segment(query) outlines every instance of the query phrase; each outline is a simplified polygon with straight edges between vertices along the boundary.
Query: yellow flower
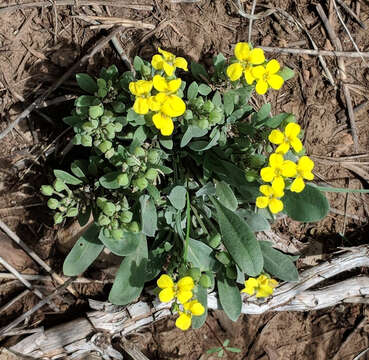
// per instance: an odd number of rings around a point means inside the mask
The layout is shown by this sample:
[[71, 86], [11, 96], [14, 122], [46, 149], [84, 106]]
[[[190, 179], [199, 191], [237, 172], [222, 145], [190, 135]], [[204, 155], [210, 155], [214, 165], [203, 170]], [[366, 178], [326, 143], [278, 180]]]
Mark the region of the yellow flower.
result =
[[291, 190], [292, 192], [296, 192], [298, 193], [304, 190], [305, 186], [304, 179], [309, 180], [313, 180], [314, 176], [312, 172], [311, 172], [314, 167], [314, 162], [307, 156], [302, 156], [299, 160], [297, 164], [297, 174], [296, 178], [291, 185]]
[[280, 75], [277, 75], [277, 73], [280, 69], [280, 65], [278, 61], [273, 59], [267, 63], [265, 67], [261, 65], [255, 67], [251, 69], [251, 74], [257, 81], [255, 89], [257, 93], [262, 95], [266, 93], [269, 87], [273, 89], [278, 90], [283, 86], [284, 80]]
[[172, 119], [168, 116], [161, 112], [157, 112], [159, 113], [154, 114], [152, 118], [152, 120], [156, 128], [160, 131], [163, 136], [169, 136], [173, 133], [174, 127], [174, 125]]
[[284, 160], [283, 155], [276, 153], [272, 153], [269, 158], [269, 166], [262, 168], [260, 172], [261, 177], [263, 181], [268, 182], [272, 182], [274, 188], [278, 189], [279, 191], [283, 191], [285, 185], [284, 181], [284, 177], [294, 177], [296, 174], [296, 164], [289, 160]]
[[283, 203], [279, 198], [283, 197], [284, 195], [283, 189], [281, 190], [280, 188], [276, 188], [272, 185], [273, 186], [265, 185], [261, 185], [259, 188], [260, 192], [265, 196], [260, 196], [256, 198], [256, 206], [259, 208], [264, 208], [269, 207], [270, 211], [274, 214], [275, 214], [283, 210]]
[[160, 289], [162, 289], [159, 294], [159, 300], [162, 302], [169, 302], [176, 297], [181, 304], [185, 303], [192, 298], [193, 294], [192, 291], [194, 287], [194, 282], [192, 278], [188, 276], [182, 278], [175, 284], [169, 275], [164, 274], [157, 280], [157, 284]]
[[238, 61], [228, 66], [226, 72], [231, 81], [236, 81], [244, 74], [246, 82], [250, 85], [254, 82], [255, 78], [252, 74], [251, 70], [253, 65], [258, 65], [265, 62], [264, 50], [257, 48], [251, 50], [249, 44], [244, 42], [240, 42], [236, 44], [234, 51], [235, 56]]
[[271, 132], [268, 138], [270, 142], [274, 144], [279, 145], [276, 150], [276, 153], [284, 154], [288, 152], [291, 146], [294, 151], [298, 153], [302, 150], [303, 146], [301, 141], [298, 137], [301, 129], [299, 125], [295, 123], [289, 123], [286, 127], [283, 133], [277, 129]]
[[268, 278], [268, 277], [264, 275], [260, 275], [258, 278], [254, 278], [250, 277], [245, 283], [244, 282], [245, 288], [240, 291], [246, 293], [250, 295], [254, 295], [256, 292], [256, 297], [267, 297], [273, 294], [274, 289], [278, 284], [278, 282], [274, 279]]
[[186, 106], [183, 100], [176, 95], [181, 85], [181, 79], [176, 79], [168, 81], [163, 77], [159, 75], [155, 75], [153, 79], [153, 85], [155, 89], [160, 92], [151, 100], [151, 109], [154, 111], [159, 111], [159, 110], [169, 117], [177, 117], [183, 114], [186, 110]]
[[191, 315], [187, 313], [179, 311], [180, 316], [177, 319], [175, 323], [176, 327], [184, 331], [188, 330], [189, 329], [191, 325], [192, 319]]
[[137, 80], [139, 81], [129, 83], [129, 89], [132, 94], [136, 96], [135, 102], [133, 106], [133, 110], [138, 114], [142, 114], [143, 115], [148, 113], [149, 111], [149, 105], [150, 93], [152, 89], [153, 85], [152, 81], [141, 80]]
[[183, 305], [184, 309], [188, 311], [193, 315], [197, 316], [201, 316], [205, 311], [205, 309], [201, 303], [197, 300], [193, 300], [188, 302], [187, 302], [184, 304]]
[[160, 48], [158, 48], [158, 52], [162, 55], [157, 54], [153, 56], [151, 63], [155, 70], [164, 70], [167, 76], [172, 76], [176, 68], [179, 68], [188, 71], [187, 62], [183, 57], [176, 57], [175, 55]]

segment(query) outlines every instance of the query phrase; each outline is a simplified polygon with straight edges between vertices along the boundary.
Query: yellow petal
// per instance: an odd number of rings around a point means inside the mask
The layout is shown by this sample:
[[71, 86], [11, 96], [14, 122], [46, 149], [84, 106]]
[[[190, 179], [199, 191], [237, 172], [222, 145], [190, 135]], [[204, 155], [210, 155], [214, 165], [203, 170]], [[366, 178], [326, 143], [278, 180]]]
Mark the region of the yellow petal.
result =
[[178, 68], [182, 69], [186, 71], [188, 71], [188, 64], [186, 60], [182, 57], [177, 57], [174, 62], [174, 66]]
[[267, 185], [261, 185], [259, 188], [259, 190], [262, 194], [266, 196], [270, 196], [273, 195], [273, 190], [271, 186]]
[[276, 144], [278, 145], [282, 143], [284, 139], [284, 135], [280, 130], [276, 129], [277, 130], [272, 130], [272, 131], [268, 137], [269, 141], [274, 144]]
[[268, 279], [268, 285], [274, 289], [278, 284], [278, 283], [279, 282], [274, 279]]
[[256, 198], [256, 206], [259, 208], [266, 208], [268, 206], [269, 202], [269, 198], [265, 196], [260, 196]]
[[177, 285], [179, 289], [185, 291], [189, 291], [193, 289], [194, 287], [194, 282], [193, 278], [189, 276], [185, 276], [178, 281]]
[[270, 74], [276, 74], [280, 69], [280, 65], [278, 61], [274, 59], [273, 59], [269, 61], [266, 66], [266, 71]]
[[177, 292], [176, 296], [178, 300], [181, 304], [183, 304], [189, 301], [193, 296], [193, 295], [192, 291], [185, 291], [181, 290]]
[[180, 316], [177, 318], [175, 323], [176, 327], [182, 330], [183, 331], [185, 331], [189, 329], [191, 325], [191, 316], [185, 313], [181, 312], [179, 312]]
[[299, 159], [298, 163], [298, 167], [299, 171], [311, 171], [314, 167], [314, 162], [307, 156], [303, 156]]
[[163, 68], [167, 76], [172, 76], [174, 72], [175, 68], [174, 66], [169, 64], [170, 63], [164, 62], [163, 64]]
[[264, 182], [271, 182], [274, 178], [275, 174], [274, 170], [270, 167], [265, 167], [261, 169], [260, 173], [261, 177]]
[[164, 103], [162, 107], [162, 112], [168, 116], [171, 117], [177, 117], [181, 115], [185, 112], [186, 108], [186, 106], [182, 99], [177, 96], [173, 95], [169, 96], [168, 96], [167, 100]]
[[279, 197], [283, 196], [283, 191], [285, 187], [285, 183], [283, 178], [282, 176], [278, 176], [273, 180], [272, 187], [274, 194], [275, 197]]
[[297, 171], [297, 167], [295, 163], [290, 160], [286, 160], [283, 162], [282, 169], [282, 175], [285, 177], [293, 177], [296, 175]]
[[266, 285], [268, 280], [268, 277], [267, 276], [262, 274], [263, 275], [259, 275], [257, 279], [256, 279], [258, 283], [259, 287], [261, 285]]
[[250, 85], [255, 81], [255, 77], [253, 76], [251, 71], [251, 67], [248, 67], [244, 72], [244, 76], [247, 84]]
[[273, 288], [267, 285], [263, 285], [259, 287], [257, 292], [256, 295], [257, 298], [263, 297], [267, 297], [273, 294]]
[[149, 109], [149, 99], [141, 97], [137, 97], [133, 106], [133, 110], [138, 114], [142, 114], [143, 115], [148, 113]]
[[162, 105], [162, 103], [158, 101], [156, 96], [152, 96], [148, 99], [150, 111], [151, 110], [156, 112], [159, 111]]
[[286, 154], [290, 148], [290, 146], [288, 142], [283, 142], [283, 143], [279, 145], [275, 151], [276, 153], [281, 154]]
[[296, 153], [299, 153], [303, 148], [303, 146], [301, 140], [296, 137], [296, 138], [291, 139], [290, 142], [291, 147], [293, 148]]
[[263, 50], [259, 48], [254, 48], [256, 49], [251, 50], [249, 58], [249, 62], [254, 65], [258, 65], [264, 63], [265, 61], [264, 51]]
[[299, 125], [295, 123], [290, 123], [286, 126], [285, 130], [285, 134], [288, 138], [292, 138], [297, 137], [297, 136], [300, 132], [301, 129]]
[[162, 70], [163, 68], [163, 59], [161, 55], [160, 55], [157, 54], [152, 57], [151, 64], [152, 65], [154, 69], [158, 70]]
[[239, 63], [234, 63], [228, 66], [226, 71], [227, 75], [231, 81], [235, 81], [239, 79], [241, 77], [243, 70], [243, 68], [241, 64]]
[[311, 171], [305, 170], [299, 172], [301, 176], [305, 179], [310, 181], [314, 179], [314, 175]]
[[290, 190], [293, 192], [299, 193], [302, 192], [305, 187], [305, 184], [303, 179], [302, 176], [299, 176], [292, 182]]
[[160, 291], [159, 296], [159, 300], [162, 302], [169, 302], [173, 300], [175, 294], [173, 288], [169, 288], [169, 287]]
[[247, 42], [240, 42], [236, 44], [234, 51], [235, 57], [240, 61], [247, 61], [250, 55], [250, 48]]
[[172, 288], [174, 287], [174, 283], [172, 279], [169, 275], [165, 274], [162, 274], [157, 281], [157, 286], [162, 289], [168, 288]]
[[283, 156], [281, 154], [277, 153], [274, 153], [270, 155], [269, 159], [269, 163], [270, 165], [273, 169], [276, 168], [278, 169], [281, 168], [284, 162]]
[[148, 94], [151, 90], [153, 86], [153, 85], [152, 81], [140, 80], [138, 80], [135, 84], [136, 95], [144, 95]]
[[168, 86], [167, 82], [165, 78], [159, 75], [155, 75], [153, 78], [153, 85], [156, 90], [160, 92], [164, 92], [168, 91]]
[[253, 295], [255, 292], [255, 290], [258, 286], [258, 281], [254, 278], [249, 278], [248, 280], [244, 282], [245, 288], [240, 292], [248, 293], [246, 294]]
[[278, 213], [283, 210], [283, 202], [281, 200], [273, 198], [274, 199], [271, 199], [269, 203], [269, 207], [270, 211], [274, 214]]
[[267, 91], [268, 87], [268, 83], [266, 81], [259, 79], [257, 82], [255, 89], [258, 94], [260, 95], [264, 95]]
[[175, 57], [174, 54], [171, 53], [167, 51], [163, 50], [160, 48], [158, 48], [158, 52], [164, 56], [162, 57], [166, 60], [164, 61], [173, 61]]
[[130, 82], [129, 84], [129, 88], [130, 92], [134, 95], [137, 95], [136, 84], [135, 82]]
[[176, 93], [180, 87], [181, 85], [181, 79], [179, 78], [172, 80], [168, 82], [168, 90], [173, 93]]
[[169, 136], [173, 133], [174, 129], [174, 125], [172, 120], [173, 119], [169, 118], [165, 125], [160, 130], [161, 134], [164, 136]]
[[258, 66], [256, 66], [251, 69], [252, 75], [257, 79], [262, 79], [264, 76], [266, 72], [264, 66], [260, 65]]
[[195, 302], [190, 308], [191, 314], [197, 316], [201, 316], [205, 311], [205, 309], [201, 303], [197, 301], [195, 301]]
[[190, 311], [191, 306], [195, 303], [196, 303], [197, 300], [194, 300], [187, 302], [183, 304], [183, 308], [188, 311]]
[[277, 75], [272, 75], [268, 77], [267, 81], [270, 87], [275, 90], [279, 90], [282, 86], [284, 82], [283, 78], [281, 76]]
[[154, 124], [157, 129], [161, 129], [166, 126], [169, 120], [171, 120], [170, 117], [169, 117], [164, 114], [160, 112], [157, 113], [152, 116], [152, 120]]

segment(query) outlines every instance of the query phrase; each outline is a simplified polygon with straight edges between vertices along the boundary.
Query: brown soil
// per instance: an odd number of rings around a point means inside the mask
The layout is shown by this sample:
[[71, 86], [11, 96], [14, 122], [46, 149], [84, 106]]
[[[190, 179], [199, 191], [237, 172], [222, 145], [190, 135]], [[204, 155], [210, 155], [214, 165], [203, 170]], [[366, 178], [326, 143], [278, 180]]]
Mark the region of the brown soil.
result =
[[[103, 6], [57, 7], [57, 21], [52, 7], [26, 9], [4, 14], [0, 12], [0, 133], [29, 104], [64, 73], [105, 31], [100, 29], [91, 30], [86, 22], [72, 17], [76, 15], [115, 16], [152, 23], [157, 26], [150, 37], [145, 37], [146, 30], [129, 29], [119, 37], [124, 48], [130, 58], [137, 54], [148, 60], [158, 46], [209, 65], [213, 55], [222, 52], [226, 55], [232, 55], [231, 46], [238, 41], [248, 41], [248, 20], [240, 16], [232, 1], [217, 0], [175, 5], [168, 0], [146, 0], [145, 3], [153, 6], [153, 12]], [[131, 336], [132, 341], [137, 342], [150, 359], [215, 359], [203, 353], [228, 338], [230, 345], [242, 349], [240, 354], [225, 353], [227, 359], [352, 359], [368, 347], [369, 326], [367, 308], [363, 305], [340, 306], [322, 311], [306, 313], [276, 313], [259, 316], [245, 316], [233, 325], [220, 313], [211, 313], [204, 328], [183, 333], [174, 327], [173, 320], [159, 322], [140, 334]], [[338, 87], [333, 87], [328, 80], [316, 56], [273, 54], [278, 60], [296, 70], [297, 76], [278, 93], [269, 92], [266, 100], [271, 102], [276, 113], [283, 110], [293, 112], [304, 131], [304, 141], [308, 154], [315, 155], [316, 181], [338, 187], [360, 188], [368, 185], [369, 177], [366, 164], [357, 159], [346, 160], [344, 165], [323, 157], [336, 158], [369, 153], [368, 101], [369, 69], [360, 58], [345, 58], [345, 71], [354, 107], [365, 103], [356, 113], [356, 125], [359, 136], [359, 151], [355, 152], [335, 57], [325, 59]], [[60, 154], [72, 135], [69, 131], [57, 138], [65, 128], [61, 121], [66, 105], [42, 109], [19, 124], [11, 134], [0, 141], [0, 218], [59, 274], [64, 255], [57, 249], [55, 229], [38, 188], [47, 181], [53, 164], [61, 159]], [[313, 245], [318, 254], [330, 252], [339, 246], [354, 246], [367, 241], [368, 196], [357, 194], [344, 195], [331, 193], [328, 197], [334, 212], [318, 224], [300, 224], [287, 219], [277, 223], [275, 229], [288, 241], [293, 238], [297, 241]], [[254, 45], [311, 48], [308, 37], [277, 12], [253, 22], [252, 39]], [[286, 11], [306, 27], [319, 48], [329, 50], [334, 49], [313, 4], [306, 0], [273, 0], [257, 4], [256, 13], [265, 12], [263, 4]], [[14, 246], [2, 233], [0, 255], [7, 258], [20, 272], [32, 274], [43, 272], [20, 250], [14, 251]], [[112, 47], [107, 47], [93, 58], [82, 71], [96, 72], [99, 67], [113, 63], [123, 70], [124, 66]], [[106, 290], [103, 286], [80, 285], [77, 289], [81, 296], [76, 304], [72, 298], [59, 299], [66, 310], [78, 309], [84, 295], [106, 299]], [[346, 25], [362, 52], [369, 48], [369, 39], [365, 31], [340, 7]], [[27, 300], [18, 302], [0, 317], [0, 326], [4, 325], [34, 305], [37, 300], [31, 296]], [[0, 305], [4, 304], [24, 289], [16, 281], [2, 281], [0, 285]], [[331, 22], [346, 51], [353, 51], [353, 46], [335, 14], [334, 7], [327, 7]], [[369, 28], [369, 5], [366, 0], [347, 2]], [[78, 93], [76, 83], [71, 79], [49, 97]], [[102, 269], [90, 271], [85, 275], [100, 279], [110, 276], [115, 270], [102, 265]], [[28, 324], [35, 326], [43, 320], [46, 327], [51, 322], [44, 310], [35, 314]], [[242, 1], [248, 14], [251, 10], [251, 0]], [[19, 2], [4, 0], [0, 8]], [[40, 290], [49, 294], [51, 288]], [[368, 353], [360, 358], [369, 358]]]

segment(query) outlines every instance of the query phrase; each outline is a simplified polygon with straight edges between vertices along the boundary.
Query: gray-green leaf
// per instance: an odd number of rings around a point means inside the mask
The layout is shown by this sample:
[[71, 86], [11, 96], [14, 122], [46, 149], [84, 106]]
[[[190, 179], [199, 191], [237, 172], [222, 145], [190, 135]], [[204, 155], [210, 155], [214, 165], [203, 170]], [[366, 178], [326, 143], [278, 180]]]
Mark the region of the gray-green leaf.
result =
[[233, 211], [237, 210], [238, 204], [237, 199], [229, 184], [223, 181], [215, 181], [216, 189], [216, 195], [218, 199], [224, 206]]
[[64, 171], [60, 170], [54, 170], [54, 173], [55, 177], [63, 181], [67, 184], [76, 185], [82, 184], [82, 181], [76, 177]]
[[148, 195], [142, 195], [139, 200], [140, 201], [141, 209], [141, 220], [142, 232], [148, 236], [152, 237], [154, 236], [157, 229], [157, 213], [156, 208], [154, 202], [150, 196]]
[[227, 315], [232, 321], [236, 321], [241, 313], [242, 303], [241, 295], [236, 283], [234, 281], [224, 277], [225, 276], [219, 276], [217, 283], [219, 298], [221, 304], [223, 309]]
[[181, 210], [185, 207], [186, 203], [186, 189], [184, 186], [180, 186], [178, 185], [173, 188], [168, 196], [168, 198], [171, 203], [177, 210]]

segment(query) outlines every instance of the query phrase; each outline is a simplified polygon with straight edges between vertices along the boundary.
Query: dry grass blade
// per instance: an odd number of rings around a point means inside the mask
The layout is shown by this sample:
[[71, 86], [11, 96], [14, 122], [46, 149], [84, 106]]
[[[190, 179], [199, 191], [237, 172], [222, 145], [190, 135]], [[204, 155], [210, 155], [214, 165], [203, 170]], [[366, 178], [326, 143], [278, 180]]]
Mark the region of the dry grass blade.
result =
[[232, 2], [238, 11], [241, 16], [246, 18], [250, 20], [258, 20], [262, 19], [271, 15], [278, 10], [275, 9], [269, 9], [264, 12], [256, 14], [257, 15], [252, 14], [248, 14], [244, 11], [243, 6], [241, 2], [241, 0], [234, 0], [236, 1]]
[[27, 289], [18, 295], [7, 303], [3, 305], [0, 309], [0, 314], [5, 311], [9, 309], [12, 306], [18, 301], [24, 297], [25, 296], [31, 293], [31, 291]]
[[155, 25], [141, 21], [137, 20], [133, 20], [115, 17], [88, 16], [84, 15], [77, 15], [76, 18], [89, 22], [95, 23], [96, 22], [100, 23], [99, 25], [95, 25], [91, 26], [91, 28], [111, 26], [115, 26], [119, 25], [123, 27], [131, 27], [152, 30], [155, 28]]
[[351, 8], [347, 6], [345, 2], [342, 0], [336, 0], [339, 5], [355, 20], [363, 29], [366, 29], [366, 25], [363, 23], [355, 13], [355, 12], [351, 10]]

